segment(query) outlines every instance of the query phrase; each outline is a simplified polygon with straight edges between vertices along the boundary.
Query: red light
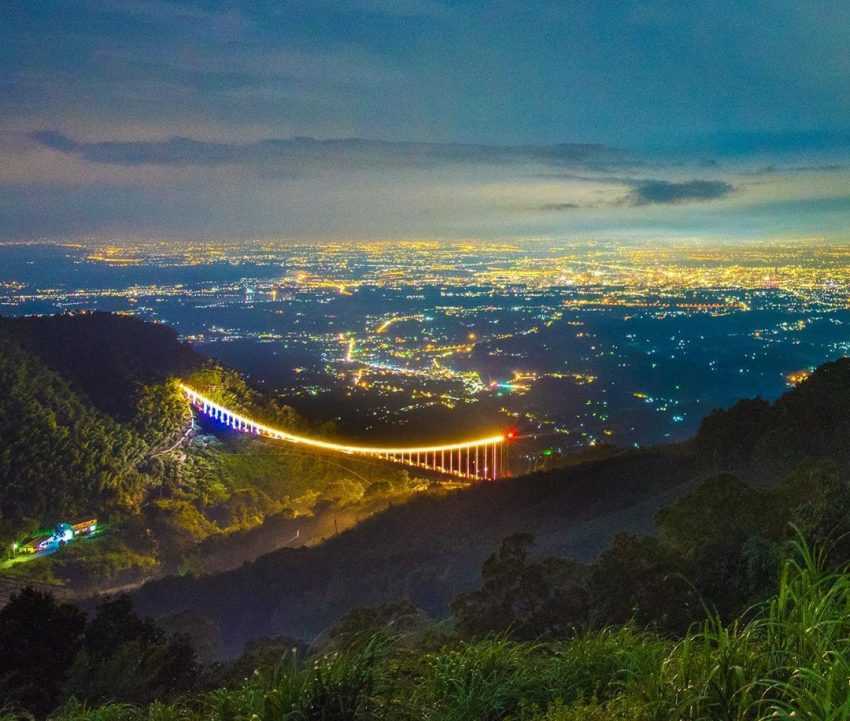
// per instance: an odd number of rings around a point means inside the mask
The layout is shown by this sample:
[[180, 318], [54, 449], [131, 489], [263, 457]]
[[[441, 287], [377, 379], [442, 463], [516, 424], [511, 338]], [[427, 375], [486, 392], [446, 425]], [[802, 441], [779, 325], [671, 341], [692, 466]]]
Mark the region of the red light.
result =
[[509, 439], [510, 439], [514, 438], [515, 434], [515, 432], [513, 431], [509, 431], [506, 433], [506, 437]]

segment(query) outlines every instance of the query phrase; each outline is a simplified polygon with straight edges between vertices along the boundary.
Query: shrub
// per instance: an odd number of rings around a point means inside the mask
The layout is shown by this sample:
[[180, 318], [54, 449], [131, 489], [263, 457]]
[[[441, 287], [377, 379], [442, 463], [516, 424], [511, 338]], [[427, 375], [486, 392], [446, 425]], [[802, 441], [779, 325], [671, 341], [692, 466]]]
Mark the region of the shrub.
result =
[[628, 685], [638, 682], [657, 672], [662, 660], [668, 652], [669, 643], [652, 634], [638, 631], [630, 626], [607, 628], [597, 632], [585, 633], [570, 641], [556, 645], [545, 662], [545, 679], [551, 694], [563, 703], [571, 704], [578, 701], [605, 700], [615, 697]]
[[421, 718], [443, 721], [496, 721], [510, 717], [524, 707], [546, 705], [546, 680], [539, 672], [540, 657], [538, 647], [531, 644], [512, 642], [504, 638], [492, 638], [472, 643], [465, 642], [426, 657], [424, 676], [419, 681], [415, 703]]
[[365, 645], [349, 652], [334, 652], [317, 657], [306, 665], [299, 664], [294, 655], [284, 658], [271, 671], [259, 671], [241, 688], [234, 690], [219, 690], [208, 695], [206, 705], [209, 718], [215, 721], [365, 721], [379, 718], [380, 702], [378, 696], [380, 660], [386, 648], [386, 641], [378, 636]]

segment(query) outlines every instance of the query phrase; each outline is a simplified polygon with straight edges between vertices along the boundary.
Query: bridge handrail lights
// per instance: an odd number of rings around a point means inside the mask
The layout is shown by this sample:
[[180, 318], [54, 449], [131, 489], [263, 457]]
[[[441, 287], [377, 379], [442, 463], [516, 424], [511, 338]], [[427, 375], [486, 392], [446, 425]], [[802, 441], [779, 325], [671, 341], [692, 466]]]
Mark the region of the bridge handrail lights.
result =
[[239, 414], [212, 400], [189, 386], [181, 383], [180, 388], [191, 402], [203, 412], [221, 420], [238, 430], [324, 450], [379, 457], [396, 462], [438, 471], [461, 477], [495, 479], [500, 466], [496, 450], [506, 442], [506, 437], [500, 434], [462, 442], [437, 445], [402, 447], [385, 447], [335, 443], [292, 433], [271, 427]]

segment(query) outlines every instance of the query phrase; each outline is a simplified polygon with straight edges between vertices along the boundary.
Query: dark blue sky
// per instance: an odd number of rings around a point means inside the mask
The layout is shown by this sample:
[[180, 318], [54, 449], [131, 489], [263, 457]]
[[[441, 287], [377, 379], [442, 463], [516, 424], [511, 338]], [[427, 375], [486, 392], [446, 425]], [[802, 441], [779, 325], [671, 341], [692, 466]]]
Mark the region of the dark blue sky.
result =
[[284, 0], [235, 3], [171, 2], [164, 0], [10, 0], [0, 9], [0, 238], [25, 238], [43, 235], [274, 237], [292, 238], [491, 237], [610, 235], [644, 237], [848, 237], [850, 114], [850, 3], [789, 0], [594, 1]]

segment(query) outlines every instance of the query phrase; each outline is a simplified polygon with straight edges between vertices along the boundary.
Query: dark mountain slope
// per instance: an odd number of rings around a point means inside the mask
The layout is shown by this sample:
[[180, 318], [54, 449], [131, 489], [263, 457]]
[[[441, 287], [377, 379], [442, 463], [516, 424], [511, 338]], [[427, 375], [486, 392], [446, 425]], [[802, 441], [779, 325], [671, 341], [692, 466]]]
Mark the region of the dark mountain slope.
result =
[[[477, 583], [481, 563], [505, 536], [521, 531], [537, 534], [539, 552], [589, 559], [599, 553], [619, 530], [650, 532], [655, 511], [692, 487], [695, 482], [729, 469], [748, 481], [774, 484], [806, 458], [835, 458], [846, 468], [850, 460], [850, 359], [820, 367], [809, 380], [773, 404], [756, 399], [710, 414], [692, 445], [627, 452], [602, 460], [448, 494], [425, 496], [391, 510], [313, 549], [278, 551], [232, 572], [210, 577], [169, 579], [148, 585], [138, 595], [144, 611], [160, 615], [191, 608], [217, 620], [232, 651], [250, 638], [277, 633], [312, 636], [351, 608], [405, 596], [434, 614], [444, 613], [453, 597]], [[178, 341], [173, 330], [106, 313], [54, 318], [0, 320], [0, 431], [0, 510], [6, 520], [81, 513], [116, 502], [131, 508], [151, 482], [139, 468], [140, 459], [173, 431], [186, 404], [163, 383], [167, 376], [203, 367], [203, 359]], [[205, 478], [202, 474], [170, 490], [186, 509], [197, 500], [186, 490]], [[156, 420], [166, 402], [174, 400], [166, 423]], [[153, 425], [163, 426], [155, 435], [148, 432]], [[201, 372], [221, 376], [220, 369]], [[243, 460], [256, 465], [256, 455]]]
[[63, 518], [97, 515], [103, 520], [113, 514], [134, 513], [150, 488], [163, 482], [144, 465], [152, 452], [180, 436], [189, 421], [185, 401], [170, 378], [178, 372], [199, 367], [203, 359], [186, 345], [179, 342], [173, 330], [126, 316], [96, 313], [45, 317], [0, 318], [0, 540], [19, 539], [33, 528], [49, 525]]
[[434, 614], [444, 614], [451, 598], [478, 581], [480, 565], [502, 538], [519, 531], [537, 534], [539, 553], [567, 553], [583, 561], [596, 555], [618, 531], [652, 532], [652, 516], [665, 505], [693, 488], [696, 483], [730, 469], [747, 481], [775, 485], [806, 459], [835, 458], [845, 469], [850, 459], [850, 360], [843, 359], [819, 368], [810, 379], [772, 404], [758, 399], [743, 401], [724, 411], [715, 411], [704, 422], [694, 444], [628, 453], [604, 460], [527, 477], [506, 480], [439, 497], [422, 498], [393, 509], [316, 548], [275, 552], [226, 575], [165, 580], [145, 587], [137, 598], [147, 613], [162, 614], [191, 608], [217, 621], [231, 650], [238, 650], [246, 639], [275, 633], [309, 637], [352, 608], [404, 596]]
[[[315, 519], [314, 528], [301, 528], [302, 538], [332, 532], [337, 526], [328, 509], [342, 508], [338, 526], [343, 528], [419, 489], [420, 481], [397, 466], [352, 458], [344, 470], [331, 458], [221, 430], [220, 425], [204, 421], [193, 426], [191, 411], [177, 382], [179, 378], [277, 425], [305, 422], [286, 407], [249, 388], [240, 374], [213, 364], [179, 341], [173, 330], [126, 316], [84, 314], [0, 320], [0, 545], [8, 550], [15, 543], [24, 546], [36, 531], [54, 527], [57, 522], [96, 517], [108, 533], [86, 544], [74, 544], [50, 556], [29, 555], [0, 560], [5, 570], [21, 577], [62, 581], [86, 594], [187, 567], [203, 568], [211, 548], [231, 564], [281, 546], [295, 534], [285, 524], [294, 515], [321, 511], [324, 526]], [[257, 548], [240, 542], [269, 518], [277, 518], [288, 535], [265, 535]]]
[[69, 315], [17, 318], [0, 318], [0, 335], [4, 332], [66, 380], [74, 390], [83, 395], [99, 409], [122, 421], [130, 420], [135, 414], [140, 386], [163, 382], [167, 377], [182, 375], [201, 366], [204, 359], [189, 346], [179, 341], [174, 330], [165, 325], [149, 323], [133, 317], [96, 312]]
[[696, 439], [697, 450], [706, 465], [718, 471], [729, 470], [751, 481], [771, 485], [806, 459], [831, 458], [845, 466], [850, 464], [850, 358], [843, 358], [821, 366], [804, 382], [786, 393], [773, 404], [761, 399], [742, 400], [728, 409], [715, 411], [705, 418]]
[[95, 409], [77, 395], [63, 379], [7, 336], [0, 336], [0, 439], [0, 521], [13, 523], [26, 518], [37, 519], [63, 514], [75, 515], [89, 513], [125, 496], [138, 494], [142, 480], [134, 468], [147, 451], [147, 445], [135, 432]]
[[[277, 551], [229, 573], [198, 578], [171, 578], [145, 586], [136, 597], [142, 611], [158, 615], [189, 609], [216, 620], [231, 651], [238, 651], [246, 640], [259, 636], [279, 634], [310, 637], [354, 607], [405, 597], [434, 614], [443, 615], [454, 595], [475, 585], [482, 562], [503, 537], [518, 531], [547, 531], [540, 552], [555, 551], [587, 522], [611, 513], [623, 512], [658, 494], [669, 494], [697, 474], [693, 457], [677, 449], [636, 452], [564, 470], [507, 480], [441, 496], [421, 497], [390, 510], [315, 548]], [[597, 542], [586, 547], [586, 559], [601, 550]], [[620, 529], [611, 527], [604, 540]]]

